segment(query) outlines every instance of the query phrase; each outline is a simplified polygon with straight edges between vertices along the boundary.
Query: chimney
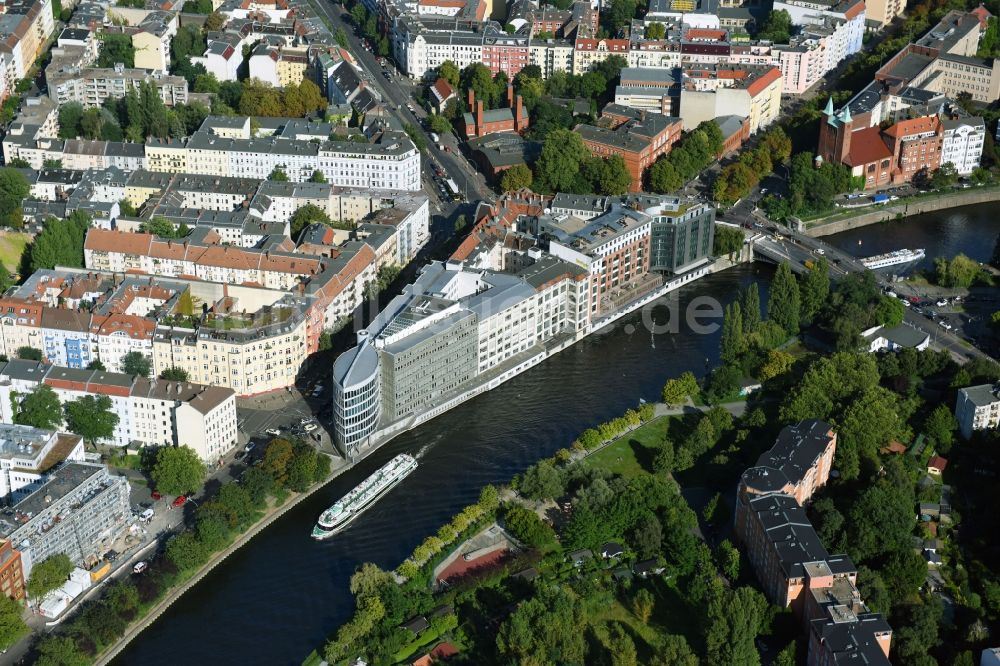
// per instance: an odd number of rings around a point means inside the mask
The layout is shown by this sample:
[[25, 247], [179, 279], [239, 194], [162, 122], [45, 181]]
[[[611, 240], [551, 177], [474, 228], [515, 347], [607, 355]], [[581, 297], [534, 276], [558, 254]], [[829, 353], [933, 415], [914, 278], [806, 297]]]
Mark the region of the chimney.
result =
[[474, 90], [470, 87], [467, 93], [467, 105], [470, 112], [474, 112], [475, 106], [475, 94]]
[[517, 94], [516, 99], [515, 124], [515, 131], [520, 132], [526, 129], [524, 125], [524, 121], [523, 100], [521, 96]]
[[514, 90], [512, 84], [508, 82], [507, 91], [507, 100], [508, 108], [514, 109]]
[[484, 102], [478, 101], [476, 109], [476, 136], [482, 136], [485, 134], [484, 123]]

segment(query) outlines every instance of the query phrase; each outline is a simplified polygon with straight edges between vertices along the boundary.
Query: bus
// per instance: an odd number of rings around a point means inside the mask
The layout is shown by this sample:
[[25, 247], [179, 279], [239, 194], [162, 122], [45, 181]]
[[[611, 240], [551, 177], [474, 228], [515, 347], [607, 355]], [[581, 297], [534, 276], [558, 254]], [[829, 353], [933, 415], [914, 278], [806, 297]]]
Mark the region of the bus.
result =
[[461, 201], [460, 191], [458, 186], [453, 179], [448, 179], [445, 181], [448, 188], [451, 192], [452, 200], [455, 201]]

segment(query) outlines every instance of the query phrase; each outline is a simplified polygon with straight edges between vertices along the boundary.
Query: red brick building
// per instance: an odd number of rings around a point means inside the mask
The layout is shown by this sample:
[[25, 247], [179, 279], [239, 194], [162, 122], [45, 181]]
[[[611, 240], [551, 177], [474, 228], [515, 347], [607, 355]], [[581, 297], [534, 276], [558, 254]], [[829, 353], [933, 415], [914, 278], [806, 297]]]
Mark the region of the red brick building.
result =
[[808, 420], [782, 430], [773, 448], [761, 456], [756, 465], [743, 474], [738, 489], [734, 529], [768, 598], [775, 604], [791, 608], [809, 631], [808, 666], [833, 666], [844, 663], [863, 663], [872, 666], [887, 666], [892, 630], [883, 616], [869, 611], [856, 587], [857, 569], [848, 555], [829, 555], [802, 507], [828, 480], [838, 439], [829, 424], [818, 420]]
[[616, 105], [608, 105], [602, 115], [602, 126], [578, 125], [575, 129], [592, 155], [602, 157], [617, 155], [623, 157], [631, 178], [629, 190], [633, 192], [642, 191], [643, 177], [645, 172], [661, 155], [668, 154], [681, 135], [683, 124], [680, 118], [630, 109]]
[[8, 539], [0, 541], [0, 591], [9, 598], [19, 601], [25, 597], [25, 585], [20, 552], [14, 549]]
[[817, 158], [834, 163], [842, 163], [849, 167], [853, 176], [865, 178], [865, 189], [874, 189], [891, 184], [910, 183], [918, 173], [930, 173], [940, 168], [944, 129], [937, 114], [900, 121], [882, 130], [879, 126], [869, 126], [867, 116], [859, 120], [852, 117], [849, 106], [834, 114], [832, 102], [827, 103], [825, 122], [821, 122]]
[[475, 100], [475, 92], [471, 88], [468, 92], [467, 105], [470, 111], [464, 114], [464, 131], [466, 139], [481, 137], [491, 134], [509, 132], [521, 134], [528, 128], [529, 119], [520, 95], [515, 95], [512, 86], [507, 87], [507, 108], [484, 110], [484, 102]]

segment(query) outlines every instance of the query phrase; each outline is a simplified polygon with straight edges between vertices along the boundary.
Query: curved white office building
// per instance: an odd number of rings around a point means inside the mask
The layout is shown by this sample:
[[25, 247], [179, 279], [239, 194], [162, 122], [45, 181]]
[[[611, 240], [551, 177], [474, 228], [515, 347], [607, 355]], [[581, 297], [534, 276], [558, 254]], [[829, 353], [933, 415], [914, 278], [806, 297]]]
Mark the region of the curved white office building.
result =
[[[369, 340], [365, 339], [356, 346], [339, 356], [333, 365], [333, 403], [336, 440], [341, 446], [345, 454], [351, 457], [378, 426], [381, 412], [381, 404], [378, 354]], [[366, 336], [363, 331], [358, 337]]]

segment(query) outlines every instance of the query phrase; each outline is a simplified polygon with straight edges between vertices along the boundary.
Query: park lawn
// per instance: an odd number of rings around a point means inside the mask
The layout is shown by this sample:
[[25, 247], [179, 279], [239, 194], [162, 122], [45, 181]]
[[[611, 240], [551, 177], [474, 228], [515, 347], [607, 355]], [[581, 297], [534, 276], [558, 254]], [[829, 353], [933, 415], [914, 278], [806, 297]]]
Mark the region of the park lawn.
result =
[[650, 471], [650, 464], [670, 428], [672, 421], [678, 418], [674, 416], [659, 417], [620, 437], [600, 450], [582, 460], [582, 464], [591, 468], [599, 467], [627, 478], [631, 478]]
[[652, 625], [642, 623], [639, 618], [623, 606], [621, 602], [616, 599], [610, 604], [606, 604], [599, 608], [587, 608], [587, 619], [591, 625], [609, 624], [617, 622], [627, 625], [633, 634], [640, 637], [652, 650], [659, 646], [661, 639], [661, 633]]
[[21, 233], [5, 233], [0, 236], [0, 261], [12, 272], [17, 272], [23, 252], [29, 241], [29, 235]]

